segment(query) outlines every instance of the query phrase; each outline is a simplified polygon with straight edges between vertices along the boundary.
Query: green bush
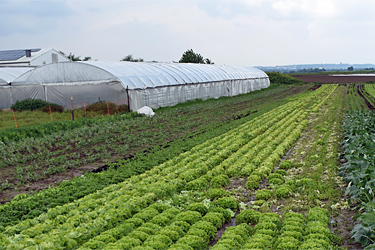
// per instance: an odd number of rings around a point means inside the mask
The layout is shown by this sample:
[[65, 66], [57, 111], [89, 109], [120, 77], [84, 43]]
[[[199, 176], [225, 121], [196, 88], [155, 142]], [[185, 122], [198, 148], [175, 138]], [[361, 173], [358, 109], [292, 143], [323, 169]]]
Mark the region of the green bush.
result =
[[283, 249], [288, 249], [292, 250], [294, 249], [298, 249], [299, 241], [296, 239], [292, 237], [288, 236], [281, 236], [283, 237], [279, 237], [276, 242], [277, 248], [275, 249], [285, 250]]
[[258, 223], [260, 215], [260, 213], [255, 211], [256, 210], [251, 209], [247, 209], [240, 212], [240, 213], [236, 218], [236, 223], [238, 224], [245, 223], [250, 224], [254, 224]]
[[202, 221], [206, 221], [211, 223], [218, 229], [220, 229], [223, 225], [225, 223], [225, 219], [223, 215], [221, 213], [215, 212], [208, 212], [202, 219]]
[[268, 76], [271, 84], [304, 84], [304, 82], [303, 81], [292, 76], [287, 74], [283, 74], [278, 72], [266, 72], [266, 73]]
[[276, 171], [275, 169], [275, 173], [279, 174], [283, 176], [287, 175], [287, 172], [285, 170], [281, 169], [277, 169]]
[[189, 231], [188, 231], [186, 235], [193, 235], [198, 236], [204, 239], [207, 244], [209, 243], [210, 238], [207, 233], [203, 230], [198, 228], [195, 228], [191, 227]]
[[272, 196], [272, 192], [271, 190], [263, 189], [262, 190], [258, 190], [255, 197], [256, 200], [267, 200], [271, 198]]
[[229, 184], [230, 182], [230, 180], [228, 176], [224, 174], [219, 174], [221, 175], [216, 176], [211, 180], [210, 187], [214, 188], [218, 188], [223, 187]]
[[208, 208], [202, 203], [192, 203], [187, 206], [186, 210], [191, 211], [195, 211], [199, 212], [203, 217], [208, 211]]
[[187, 235], [177, 241], [177, 244], [189, 245], [191, 247], [195, 250], [199, 250], [206, 249], [208, 244], [207, 243], [203, 238], [195, 235]]
[[125, 221], [129, 222], [127, 223], [131, 223], [136, 227], [138, 227], [145, 223], [144, 220], [143, 220], [139, 218], [133, 218], [135, 217], [131, 218]]
[[276, 224], [272, 222], [259, 222], [258, 224], [254, 226], [254, 229], [257, 230], [264, 229], [273, 230], [277, 230], [278, 228], [277, 224]]
[[200, 229], [206, 232], [206, 233], [209, 237], [209, 239], [213, 239], [215, 236], [217, 232], [217, 228], [210, 222], [206, 221], [200, 221], [192, 225], [191, 229]]
[[288, 161], [282, 161], [279, 166], [280, 169], [288, 169], [292, 168], [292, 162], [287, 160]]
[[231, 220], [232, 214], [231, 216], [231, 212], [226, 209], [222, 208], [223, 207], [212, 206], [209, 208], [209, 212], [214, 212], [221, 213], [223, 216], [225, 221], [224, 223]]
[[146, 208], [148, 209], [145, 209], [138, 213], [133, 216], [133, 218], [139, 218], [146, 222], [153, 218], [155, 216], [159, 214], [159, 213], [156, 209], [150, 208]]
[[229, 196], [229, 193], [226, 191], [220, 188], [211, 188], [213, 189], [208, 189], [208, 192], [207, 190], [206, 195], [209, 199], [214, 200], [220, 198]]
[[16, 103], [11, 106], [11, 110], [12, 109], [15, 111], [23, 111], [27, 110], [31, 111], [39, 109], [42, 109], [46, 107], [46, 109], [41, 111], [47, 112], [50, 112], [49, 107], [50, 105], [52, 110], [52, 111], [61, 112], [59, 113], [63, 112], [64, 108], [61, 106], [57, 104], [46, 102], [42, 100], [38, 99], [35, 99], [29, 98], [19, 101], [17, 99]]
[[144, 241], [149, 237], [149, 234], [146, 233], [142, 231], [134, 231], [130, 233], [129, 232], [128, 237], [134, 238], [132, 239], [137, 239], [143, 242]]
[[271, 173], [267, 178], [268, 181], [272, 179], [277, 178], [283, 180], [283, 176], [281, 174], [275, 173]]
[[[64, 111], [64, 107], [57, 104], [51, 104], [53, 103], [49, 104], [49, 105], [39, 109], [43, 112], [49, 113], [51, 111], [51, 112], [55, 112], [62, 113]], [[51, 110], [50, 109], [51, 106]]]
[[168, 236], [173, 242], [175, 242], [179, 239], [181, 238], [180, 234], [176, 231], [164, 228], [157, 234], [164, 235]]
[[180, 243], [175, 243], [177, 244], [173, 244], [169, 249], [170, 250], [193, 250], [195, 249], [190, 246], [186, 244]]
[[202, 191], [206, 190], [208, 185], [208, 181], [204, 178], [202, 177], [195, 180], [193, 180], [187, 183], [186, 188], [186, 190], [189, 190]]
[[269, 182], [268, 180], [269, 184], [276, 185], [280, 185], [284, 183], [284, 180], [282, 179], [276, 178], [272, 178], [274, 179], [270, 179]]
[[190, 229], [190, 224], [185, 221], [181, 221], [181, 220], [179, 221], [175, 221], [170, 225], [173, 226], [177, 226], [182, 229], [185, 233]]
[[150, 220], [150, 222], [156, 224], [160, 226], [165, 226], [169, 224], [171, 220], [171, 219], [164, 215], [160, 214], [158, 215], [157, 215]]
[[185, 211], [187, 212], [182, 212], [175, 217], [175, 221], [184, 221], [190, 224], [191, 225], [195, 223], [200, 220], [202, 216], [199, 212], [193, 211]]
[[282, 185], [278, 187], [275, 191], [275, 193], [276, 197], [281, 198], [285, 198], [289, 197], [289, 195], [292, 191], [290, 187], [287, 185]]
[[224, 198], [219, 198], [219, 199], [213, 202], [213, 205], [224, 208], [224, 209], [228, 209], [228, 208], [232, 210], [233, 211], [237, 211], [239, 205], [236, 199], [231, 197], [222, 197]]
[[148, 238], [144, 243], [144, 246], [149, 246], [153, 248], [154, 249], [158, 249], [163, 250], [168, 248], [168, 246], [172, 244], [172, 241], [168, 236], [159, 234], [157, 235], [153, 235]]
[[258, 188], [259, 188], [260, 185], [259, 182], [248, 180], [245, 185], [245, 187], [249, 190], [254, 190]]

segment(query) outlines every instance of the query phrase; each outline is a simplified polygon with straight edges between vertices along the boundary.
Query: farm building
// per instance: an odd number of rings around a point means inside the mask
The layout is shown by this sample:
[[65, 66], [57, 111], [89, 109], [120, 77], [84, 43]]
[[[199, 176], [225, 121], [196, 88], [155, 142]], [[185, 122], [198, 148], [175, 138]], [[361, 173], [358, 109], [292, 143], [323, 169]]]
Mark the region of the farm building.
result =
[[9, 66], [7, 67], [13, 66], [34, 66], [34, 67], [47, 64], [67, 61], [71, 61], [59, 52], [51, 48], [47, 49], [43, 49], [37, 48], [39, 49], [31, 49], [9, 50], [4, 50], [0, 51], [0, 66]]
[[[29, 98], [41, 99], [50, 102], [59, 104], [67, 108], [71, 106], [71, 96], [74, 100], [74, 107], [82, 107], [84, 103], [88, 104], [102, 100], [113, 102], [119, 104], [129, 104], [132, 111], [144, 106], [155, 108], [172, 105], [194, 99], [218, 98], [224, 96], [233, 96], [269, 87], [270, 83], [267, 75], [261, 70], [249, 67], [220, 66], [216, 65], [171, 63], [121, 62], [85, 61], [87, 62], [63, 62], [44, 65], [27, 72], [16, 79], [11, 84], [12, 94], [11, 99], [13, 103], [17, 100]], [[8, 108], [4, 104], [0, 103], [1, 108]]]

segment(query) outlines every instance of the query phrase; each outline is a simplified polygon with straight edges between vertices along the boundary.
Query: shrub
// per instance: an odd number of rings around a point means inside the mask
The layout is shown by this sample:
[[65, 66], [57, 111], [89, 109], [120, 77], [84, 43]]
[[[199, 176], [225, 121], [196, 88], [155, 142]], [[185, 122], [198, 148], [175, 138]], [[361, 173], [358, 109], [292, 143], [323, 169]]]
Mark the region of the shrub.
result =
[[51, 111], [54, 112], [62, 113], [64, 111], [64, 107], [57, 104], [52, 104], [53, 103], [49, 104], [49, 105], [42, 108], [40, 110], [43, 112], [49, 113], [50, 112], [50, 108], [48, 107], [51, 107]]
[[277, 178], [283, 180], [283, 176], [281, 174], [275, 173], [271, 173], [267, 178], [268, 181], [272, 179]]
[[182, 212], [175, 217], [175, 221], [184, 221], [190, 224], [191, 225], [195, 223], [199, 220], [200, 220], [202, 216], [199, 212], [193, 211], [185, 211], [187, 212]]
[[107, 115], [108, 113], [108, 108], [110, 114], [114, 114], [118, 113], [118, 110], [115, 103], [108, 102], [108, 107], [107, 109], [107, 104], [105, 101], [101, 101], [101, 102], [92, 103], [86, 107], [86, 111], [91, 112], [95, 112], [99, 113], [103, 115]]
[[208, 185], [208, 181], [204, 178], [202, 177], [195, 180], [193, 180], [187, 183], [186, 188], [186, 190], [189, 190], [202, 191], [206, 190]]
[[165, 235], [169, 237], [173, 242], [176, 242], [181, 237], [179, 233], [176, 231], [164, 228], [158, 233], [161, 235]]
[[276, 224], [272, 222], [259, 222], [258, 224], [254, 226], [254, 229], [257, 230], [262, 229], [277, 230], [278, 227], [277, 224]]
[[175, 221], [170, 225], [173, 226], [177, 226], [181, 228], [184, 232], [187, 232], [190, 228], [190, 224], [185, 221]]
[[243, 210], [236, 218], [236, 223], [239, 224], [243, 223], [254, 224], [258, 223], [260, 215], [260, 213], [255, 211], [256, 210], [250, 209], [246, 209], [248, 210]]
[[188, 231], [186, 235], [194, 235], [198, 236], [202, 238], [206, 241], [207, 245], [209, 242], [210, 238], [204, 230], [196, 228], [191, 227], [189, 231]]
[[207, 221], [200, 221], [192, 225], [191, 229], [200, 229], [204, 231], [205, 231], [209, 238], [209, 239], [213, 239], [215, 236], [217, 232], [217, 229], [211, 222]]
[[207, 248], [207, 244], [205, 240], [201, 237], [194, 235], [187, 235], [177, 241], [177, 244], [181, 244], [188, 245], [194, 249], [194, 250], [198, 250], [205, 249]]
[[228, 221], [230, 221], [232, 216], [230, 211], [227, 210], [221, 207], [211, 206], [209, 210], [211, 212], [217, 212], [222, 214], [224, 218], [225, 222]]
[[172, 241], [168, 236], [159, 234], [158, 235], [154, 235], [149, 237], [144, 243], [144, 246], [149, 246], [155, 249], [161, 249], [159, 250], [167, 249], [170, 244], [171, 246], [172, 242]]
[[270, 179], [269, 182], [268, 180], [269, 184], [277, 185], [280, 185], [284, 183], [284, 180], [282, 179], [276, 178], [272, 178], [274, 179]]
[[180, 243], [175, 243], [177, 244], [173, 244], [169, 249], [170, 250], [195, 250], [192, 247], [186, 244]]
[[207, 221], [211, 223], [218, 229], [220, 229], [225, 222], [225, 218], [224, 217], [221, 213], [215, 212], [208, 212], [202, 219], [203, 221]]
[[208, 198], [210, 198], [212, 200], [224, 197], [229, 196], [229, 193], [226, 191], [220, 188], [212, 188], [214, 189], [209, 189], [206, 194]]
[[51, 106], [51, 110], [55, 112], [63, 112], [64, 108], [61, 106], [57, 104], [46, 102], [42, 100], [38, 99], [36, 99], [28, 98], [21, 101], [16, 100], [16, 103], [11, 106], [11, 110], [12, 109], [16, 111], [23, 111], [27, 110], [31, 111], [35, 110], [40, 109], [44, 112], [50, 112], [49, 107], [50, 106]]
[[263, 200], [256, 200], [255, 202], [254, 200], [254, 205], [259, 206], [261, 206], [267, 201]]
[[208, 212], [208, 208], [202, 203], [192, 203], [187, 206], [186, 210], [190, 211], [194, 211], [198, 212], [203, 216]]
[[141, 231], [134, 231], [130, 233], [129, 232], [128, 237], [134, 238], [132, 239], [137, 239], [143, 242], [144, 241], [149, 237], [149, 234], [146, 233]]
[[287, 74], [283, 74], [278, 72], [266, 72], [268, 76], [271, 83], [272, 84], [303, 84], [305, 83], [301, 80]]
[[258, 188], [259, 188], [260, 185], [259, 182], [248, 180], [245, 185], [245, 187], [249, 190], [254, 190]]
[[282, 185], [278, 187], [275, 191], [275, 193], [276, 197], [281, 198], [287, 198], [289, 196], [290, 192], [292, 192], [291, 188], [287, 185]]
[[167, 217], [164, 215], [160, 214], [158, 215], [157, 215], [150, 220], [151, 223], [154, 223], [160, 226], [165, 226], [169, 224], [171, 220], [169, 220], [171, 219]]
[[292, 168], [292, 164], [291, 161], [282, 161], [279, 166], [280, 169], [288, 169]]
[[120, 113], [129, 112], [130, 111], [127, 105], [125, 104], [121, 104], [117, 106], [118, 112]]
[[282, 249], [280, 250], [288, 249], [292, 249], [290, 250], [297, 249], [298, 249], [299, 241], [296, 239], [292, 237], [288, 236], [281, 236], [283, 237], [279, 237], [276, 242], [277, 248], [275, 249]]
[[145, 209], [138, 213], [133, 216], [133, 218], [139, 218], [143, 220], [144, 221], [148, 221], [155, 216], [159, 214], [159, 213], [156, 209], [150, 208], [146, 208], [148, 209]]
[[216, 177], [212, 178], [210, 185], [213, 188], [218, 188], [228, 185], [230, 182], [230, 180], [228, 176], [224, 174], [220, 174], [222, 175], [214, 176]]
[[224, 208], [225, 209], [229, 208], [230, 209], [233, 211], [236, 211], [238, 209], [239, 205], [236, 199], [231, 197], [222, 197], [224, 198], [219, 198], [219, 199], [213, 202], [213, 205]]
[[276, 171], [275, 169], [275, 173], [279, 174], [283, 176], [287, 175], [287, 172], [285, 170], [281, 169], [277, 169]]
[[261, 199], [262, 200], [267, 200], [271, 198], [272, 196], [272, 192], [271, 190], [263, 189], [262, 190], [258, 190], [256, 194], [255, 199], [257, 200]]

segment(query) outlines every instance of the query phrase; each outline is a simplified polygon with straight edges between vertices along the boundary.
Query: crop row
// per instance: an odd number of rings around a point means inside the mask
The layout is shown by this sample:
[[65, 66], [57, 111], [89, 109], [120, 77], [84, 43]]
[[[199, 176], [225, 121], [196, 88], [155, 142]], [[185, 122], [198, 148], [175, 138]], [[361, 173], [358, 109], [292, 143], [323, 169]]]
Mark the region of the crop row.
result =
[[[276, 125], [278, 121], [285, 119], [284, 123], [292, 117], [284, 118], [291, 114], [297, 109], [303, 109], [307, 107], [314, 109], [321, 105], [321, 99], [317, 98], [320, 94], [327, 96], [333, 91], [334, 87], [328, 86], [306, 96], [302, 99], [291, 102], [234, 129], [227, 133], [199, 145], [187, 152], [143, 174], [131, 178], [127, 181], [109, 187], [69, 204], [54, 208], [34, 219], [24, 221], [14, 226], [5, 228], [4, 235], [15, 247], [27, 243], [33, 245], [60, 244], [61, 247], [65, 246], [79, 235], [84, 235], [82, 239], [78, 240], [77, 244], [82, 244], [96, 235], [116, 227], [119, 223], [146, 208], [156, 200], [161, 200], [169, 198], [190, 186], [194, 187], [198, 178], [207, 185], [214, 177], [223, 173], [222, 168], [218, 165], [241, 148]], [[259, 165], [260, 172], [270, 172], [270, 167]], [[298, 112], [292, 115], [299, 119], [302, 114]], [[245, 132], [251, 130], [252, 136]], [[200, 179], [203, 175], [205, 178]]]
[[360, 213], [355, 217], [359, 222], [352, 230], [353, 238], [369, 249], [375, 248], [375, 214], [374, 210], [375, 198], [374, 192], [375, 186], [375, 156], [373, 151], [375, 146], [375, 133], [374, 128], [375, 120], [375, 116], [373, 112], [357, 111], [347, 112], [345, 117], [343, 141], [344, 153], [343, 157], [347, 162], [342, 165], [340, 173], [348, 184], [346, 189], [346, 193], [350, 198], [353, 204], [355, 204]]
[[[237, 218], [241, 218], [240, 225], [227, 229], [226, 231], [217, 243], [211, 250], [260, 249], [332, 249], [330, 225], [330, 215], [328, 210], [316, 207], [309, 210], [305, 218], [300, 213], [289, 212], [285, 214], [282, 223], [278, 213], [260, 213], [253, 210], [245, 210], [240, 213]], [[247, 226], [247, 224], [256, 224], [253, 228]]]
[[[120, 160], [110, 165], [110, 169], [97, 174], [89, 173], [84, 175], [84, 177], [78, 177], [71, 180], [62, 182], [58, 187], [49, 188], [38, 192], [34, 195], [22, 194], [16, 197], [2, 208], [0, 207], [0, 232], [2, 226], [13, 225], [22, 220], [34, 218], [44, 212], [49, 208], [68, 203], [101, 189], [111, 184], [119, 183], [133, 175], [141, 173], [164, 162], [204, 141], [226, 132], [232, 128], [266, 112], [279, 105], [281, 101], [266, 102], [264, 106], [260, 104], [265, 96], [274, 95], [285, 89], [280, 87], [250, 94], [257, 103], [257, 112], [241, 118], [233, 120], [228, 123], [221, 123], [213, 125], [209, 122], [203, 127], [204, 131], [198, 129], [195, 133], [191, 132], [186, 136], [173, 142], [166, 143], [160, 146], [156, 146], [145, 155], [141, 153], [137, 155], [132, 159]], [[217, 104], [219, 108], [230, 100], [232, 104], [230, 108], [234, 113], [238, 101], [242, 105], [249, 103], [243, 100], [249, 99], [248, 95], [222, 100], [218, 100], [211, 103], [204, 102], [181, 108], [169, 108], [162, 113], [167, 112], [167, 116], [174, 116], [177, 109], [185, 113], [190, 113], [194, 111], [204, 109], [205, 110], [214, 104]], [[0, 187], [5, 188], [11, 184], [6, 181]], [[287, 103], [289, 100], [282, 100], [281, 103]], [[288, 93], [281, 92], [280, 95], [288, 95]], [[148, 140], [147, 145], [153, 145]], [[249, 107], [244, 108], [245, 112]]]

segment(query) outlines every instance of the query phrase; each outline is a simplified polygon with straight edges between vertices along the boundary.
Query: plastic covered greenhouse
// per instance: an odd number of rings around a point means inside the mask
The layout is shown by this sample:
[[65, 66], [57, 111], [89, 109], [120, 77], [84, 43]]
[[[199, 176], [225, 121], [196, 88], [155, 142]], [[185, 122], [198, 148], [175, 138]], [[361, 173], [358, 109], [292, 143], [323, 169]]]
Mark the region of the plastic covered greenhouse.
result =
[[0, 109], [9, 108], [12, 104], [13, 103], [12, 96], [12, 87], [8, 85], [18, 77], [28, 71], [32, 70], [34, 68], [28, 67], [0, 67]]
[[[155, 108], [173, 105], [190, 100], [197, 99], [219, 98], [225, 96], [233, 96], [269, 87], [270, 83], [267, 75], [261, 70], [250, 67], [241, 67], [198, 64], [169, 63], [121, 62], [89, 61], [87, 62], [64, 62], [45, 65], [27, 72], [16, 79], [11, 83], [12, 93], [12, 101], [29, 98], [40, 99], [50, 102], [59, 104], [67, 108], [71, 106], [71, 97], [73, 97], [74, 107], [82, 107], [84, 103], [88, 104], [102, 100], [113, 102], [119, 104], [129, 104], [131, 111], [144, 106]], [[2, 108], [10, 108], [5, 106], [0, 99]]]

